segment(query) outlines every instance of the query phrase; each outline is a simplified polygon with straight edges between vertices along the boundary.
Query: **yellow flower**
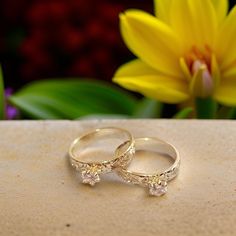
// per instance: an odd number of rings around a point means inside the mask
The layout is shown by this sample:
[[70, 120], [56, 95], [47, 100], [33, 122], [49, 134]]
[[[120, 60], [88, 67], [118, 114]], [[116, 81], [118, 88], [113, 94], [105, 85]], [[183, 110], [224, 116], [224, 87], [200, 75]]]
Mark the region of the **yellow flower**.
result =
[[128, 47], [138, 58], [120, 67], [114, 75], [113, 81], [130, 90], [139, 92], [148, 97], [156, 99], [168, 103], [180, 103], [195, 97], [204, 98], [211, 97], [223, 104], [231, 106], [236, 106], [236, 5], [227, 16], [228, 0], [155, 0], [156, 17], [139, 10], [129, 10], [120, 15], [120, 25], [123, 38]]

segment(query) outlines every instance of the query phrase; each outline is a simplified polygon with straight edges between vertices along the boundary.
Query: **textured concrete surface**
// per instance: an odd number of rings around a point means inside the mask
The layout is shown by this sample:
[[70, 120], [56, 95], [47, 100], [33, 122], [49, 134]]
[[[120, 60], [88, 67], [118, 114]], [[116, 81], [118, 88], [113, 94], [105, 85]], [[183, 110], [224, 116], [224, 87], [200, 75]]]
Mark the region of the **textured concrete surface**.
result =
[[[110, 121], [48, 121], [0, 122], [0, 235], [45, 235], [103, 235], [132, 235], [136, 236], [151, 235], [165, 236], [180, 235], [236, 235], [236, 122], [230, 121], [185, 121], [147, 120], [125, 121], [114, 120]], [[143, 187], [126, 185], [113, 175], [104, 176], [102, 182], [93, 188], [82, 185], [68, 163], [67, 150], [72, 140], [83, 132], [95, 128], [104, 126], [116, 126], [126, 128], [137, 137], [146, 136], [157, 136], [175, 145], [181, 154], [182, 162], [179, 177], [170, 183], [168, 194], [160, 198], [149, 197]]]

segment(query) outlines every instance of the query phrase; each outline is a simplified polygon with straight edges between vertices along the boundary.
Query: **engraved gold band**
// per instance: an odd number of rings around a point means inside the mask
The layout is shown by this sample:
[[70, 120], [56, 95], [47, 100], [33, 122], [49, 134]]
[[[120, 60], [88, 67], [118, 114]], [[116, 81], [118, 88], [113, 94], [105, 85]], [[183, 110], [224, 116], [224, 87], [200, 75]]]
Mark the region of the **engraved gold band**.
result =
[[[71, 164], [76, 170], [81, 171], [82, 181], [87, 184], [93, 185], [100, 181], [100, 174], [111, 172], [115, 167], [120, 166], [127, 165], [131, 161], [134, 151], [134, 141], [133, 137], [127, 130], [119, 128], [109, 127], [99, 128], [94, 130], [79, 137], [74, 140], [69, 149], [69, 155]], [[83, 151], [83, 146], [85, 145], [89, 146], [89, 143], [98, 141], [102, 137], [108, 137], [111, 135], [121, 136], [120, 144], [119, 149], [115, 149], [112, 157], [108, 160], [90, 161], [86, 161], [82, 159], [82, 155], [80, 155], [80, 151]], [[75, 150], [79, 151], [78, 155]]]
[[[116, 170], [119, 176], [121, 176], [126, 182], [139, 185], [144, 186], [149, 188], [149, 192], [151, 195], [160, 196], [167, 192], [167, 182], [173, 179], [177, 176], [179, 170], [180, 164], [180, 157], [178, 152], [174, 146], [157, 138], [139, 138], [135, 140], [135, 147], [136, 153], [139, 149], [146, 150], [150, 150], [150, 146], [152, 147], [152, 151], [160, 153], [167, 157], [168, 156], [172, 158], [173, 164], [164, 170], [159, 170], [158, 166], [155, 173], [144, 173], [136, 172], [129, 170], [129, 165], [120, 167]], [[133, 160], [135, 162], [135, 154]], [[147, 154], [144, 158], [148, 158]]]

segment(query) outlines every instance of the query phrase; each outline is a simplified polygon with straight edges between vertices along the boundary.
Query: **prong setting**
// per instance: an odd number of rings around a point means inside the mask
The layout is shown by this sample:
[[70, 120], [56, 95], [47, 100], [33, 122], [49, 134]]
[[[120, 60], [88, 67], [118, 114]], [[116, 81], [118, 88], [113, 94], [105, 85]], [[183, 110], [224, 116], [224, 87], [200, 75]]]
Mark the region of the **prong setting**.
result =
[[163, 195], [167, 193], [167, 182], [164, 180], [158, 180], [158, 182], [153, 182], [149, 183], [148, 188], [149, 186], [149, 194], [153, 196], [158, 196], [158, 197]]
[[83, 170], [81, 174], [82, 180], [82, 181], [84, 184], [88, 184], [92, 186], [93, 186], [97, 183], [100, 182], [100, 177], [98, 173], [99, 170], [94, 166]]

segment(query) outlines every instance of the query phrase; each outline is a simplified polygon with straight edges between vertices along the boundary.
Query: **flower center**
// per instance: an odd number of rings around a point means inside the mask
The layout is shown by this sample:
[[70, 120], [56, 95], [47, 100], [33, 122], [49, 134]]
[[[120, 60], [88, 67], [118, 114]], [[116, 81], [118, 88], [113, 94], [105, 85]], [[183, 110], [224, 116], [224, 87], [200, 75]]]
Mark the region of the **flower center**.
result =
[[214, 91], [215, 87], [215, 83], [213, 73], [212, 63], [212, 59], [213, 55], [211, 49], [205, 45], [205, 49], [201, 51], [197, 47], [193, 46], [192, 48], [185, 58], [186, 64], [188, 68], [190, 80], [190, 90], [192, 94], [196, 97], [206, 98], [212, 95]]
[[212, 76], [210, 71], [206, 63], [199, 60], [195, 60], [192, 65], [192, 70], [193, 80], [198, 80], [200, 81], [195, 81], [195, 84], [200, 83], [197, 87], [199, 88], [196, 88], [201, 90], [195, 91], [196, 95], [200, 96], [201, 97], [205, 97], [210, 96], [213, 92], [214, 88], [214, 84]]

